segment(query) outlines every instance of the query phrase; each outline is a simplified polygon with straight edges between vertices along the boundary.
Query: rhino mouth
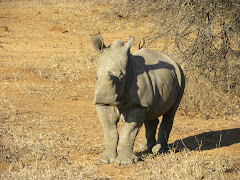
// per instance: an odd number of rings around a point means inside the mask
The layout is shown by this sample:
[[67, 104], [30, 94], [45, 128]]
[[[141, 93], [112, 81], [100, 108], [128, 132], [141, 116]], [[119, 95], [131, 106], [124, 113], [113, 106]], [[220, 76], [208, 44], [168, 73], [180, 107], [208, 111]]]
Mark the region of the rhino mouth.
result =
[[95, 103], [95, 105], [106, 106], [118, 106], [119, 104], [119, 102], [114, 102], [112, 103], [107, 104], [103, 103]]
[[110, 106], [118, 106], [120, 102], [118, 100], [108, 99], [103, 99], [95, 98], [94, 103], [95, 105]]

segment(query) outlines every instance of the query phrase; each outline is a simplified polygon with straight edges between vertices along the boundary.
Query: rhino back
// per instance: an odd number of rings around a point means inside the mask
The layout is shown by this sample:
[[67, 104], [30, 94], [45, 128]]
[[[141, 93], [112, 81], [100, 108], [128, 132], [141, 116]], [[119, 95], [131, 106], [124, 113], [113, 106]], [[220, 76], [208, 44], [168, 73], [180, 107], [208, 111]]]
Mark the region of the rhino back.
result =
[[[139, 98], [138, 103], [143, 106], [149, 108], [149, 119], [153, 119], [162, 115], [171, 107], [176, 100], [180, 91], [182, 83], [182, 79], [183, 75], [179, 65], [173, 60], [162, 52], [146, 49], [141, 49], [133, 54], [131, 61], [132, 66], [131, 71], [132, 78], [130, 79], [135, 79], [130, 87], [134, 89], [130, 90], [131, 94], [132, 93], [137, 90], [137, 96], [139, 96], [134, 99]], [[133, 88], [135, 83], [135, 89]]]

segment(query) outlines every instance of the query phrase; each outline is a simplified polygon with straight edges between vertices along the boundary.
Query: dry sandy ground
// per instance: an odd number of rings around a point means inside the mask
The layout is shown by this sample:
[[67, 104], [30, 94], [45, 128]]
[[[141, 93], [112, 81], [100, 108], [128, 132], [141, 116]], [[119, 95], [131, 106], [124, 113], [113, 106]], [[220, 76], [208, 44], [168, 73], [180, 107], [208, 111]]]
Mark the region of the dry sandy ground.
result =
[[[96, 59], [97, 54], [93, 51], [89, 35], [99, 30], [107, 45], [117, 38], [125, 42], [131, 35], [135, 36], [136, 42], [148, 34], [148, 24], [144, 22], [136, 22], [115, 17], [107, 11], [108, 6], [95, 3], [66, 2], [62, 3], [55, 1], [2, 1], [0, 4], [0, 50], [0, 145], [2, 150], [0, 158], [0, 173], [19, 168], [19, 162], [24, 167], [30, 166], [40, 161], [53, 166], [57, 166], [62, 163], [75, 162], [83, 164], [92, 164], [102, 173], [114, 178], [122, 178], [132, 172], [132, 167], [120, 167], [113, 165], [99, 165], [97, 160], [104, 147], [103, 136], [93, 102], [93, 95], [97, 64]], [[183, 144], [193, 151], [200, 146], [202, 151], [210, 156], [216, 156], [221, 155], [232, 158], [234, 162], [240, 162], [240, 122], [239, 118], [231, 119], [207, 119], [185, 117], [178, 114], [175, 120], [173, 129], [170, 138], [170, 143], [179, 144], [178, 149], [183, 148]], [[137, 138], [137, 143], [145, 136], [143, 127]], [[133, 52], [137, 49], [137, 42], [132, 49]], [[154, 44], [155, 49], [160, 44]], [[5, 30], [2, 26], [6, 26]]]

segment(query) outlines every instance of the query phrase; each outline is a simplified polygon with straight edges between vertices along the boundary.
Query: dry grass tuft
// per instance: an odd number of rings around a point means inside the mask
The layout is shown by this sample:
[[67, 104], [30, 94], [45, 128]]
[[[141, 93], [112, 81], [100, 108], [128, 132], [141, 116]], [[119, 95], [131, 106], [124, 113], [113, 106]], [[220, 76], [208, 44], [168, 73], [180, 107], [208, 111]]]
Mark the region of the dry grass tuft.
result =
[[134, 172], [134, 176], [136, 176], [140, 179], [165, 179], [167, 180], [180, 179], [227, 179], [231, 177], [230, 179], [236, 179], [240, 178], [240, 173], [239, 169], [230, 158], [225, 158], [220, 155], [216, 157], [211, 157], [204, 155], [204, 153], [200, 151], [190, 151], [186, 149], [181, 152], [175, 153], [172, 149], [169, 154], [165, 154], [154, 157], [149, 156], [144, 159], [144, 162], [138, 164]]
[[[0, 151], [0, 155], [1, 163], [5, 163], [8, 164], [5, 171], [0, 175], [0, 179], [76, 179], [90, 179], [107, 178], [107, 176], [102, 174], [94, 165], [87, 160], [82, 163], [76, 163], [69, 154], [71, 152], [76, 152], [81, 151], [82, 154], [86, 151], [90, 152], [93, 148], [95, 153], [99, 150], [98, 146], [84, 147], [79, 144], [84, 143], [84, 146], [89, 142], [84, 142], [86, 137], [88, 138], [83, 129], [87, 128], [83, 125], [80, 127], [76, 126], [74, 129], [71, 125], [61, 124], [62, 119], [51, 117], [43, 117], [39, 114], [33, 113], [28, 113], [25, 115], [24, 113], [12, 112], [9, 117], [5, 117], [8, 123], [3, 123], [0, 129], [0, 138], [1, 142]], [[68, 121], [74, 123], [73, 119], [69, 118]], [[75, 137], [71, 136], [73, 131], [75, 132]], [[11, 123], [11, 127], [7, 125]], [[60, 133], [58, 129], [61, 129]]]
[[58, 56], [52, 56], [50, 60], [46, 63], [39, 64], [35, 67], [27, 67], [30, 69], [36, 74], [40, 77], [45, 78], [58, 83], [63, 83], [75, 81], [80, 80], [86, 76], [86, 74], [90, 74], [90, 72], [95, 72], [97, 66], [97, 62], [94, 57], [86, 58], [80, 58], [82, 57], [72, 59], [70, 58], [66, 58]]
[[34, 167], [26, 168], [16, 166], [19, 168], [17, 171], [13, 170], [7, 171], [9, 172], [4, 172], [0, 177], [2, 180], [9, 179], [37, 179], [41, 180], [48, 179], [64, 179], [68, 180], [73, 179], [110, 179], [105, 175], [101, 175], [101, 173], [97, 169], [92, 166], [87, 166], [75, 163], [73, 164], [65, 164], [61, 165], [57, 168], [52, 168], [51, 166], [43, 165], [39, 165]]
[[196, 68], [195, 72], [190, 71], [186, 73], [186, 87], [183, 99], [182, 100], [180, 105], [179, 112], [184, 114], [187, 115], [197, 115], [199, 116], [207, 119], [212, 118], [217, 116], [220, 117], [226, 117], [230, 115], [234, 118], [237, 119], [238, 113], [239, 113], [237, 109], [239, 102], [239, 97], [234, 98], [231, 100], [232, 104], [229, 104], [229, 99], [228, 95], [221, 91], [220, 91], [213, 86], [209, 81], [198, 74], [198, 69]]

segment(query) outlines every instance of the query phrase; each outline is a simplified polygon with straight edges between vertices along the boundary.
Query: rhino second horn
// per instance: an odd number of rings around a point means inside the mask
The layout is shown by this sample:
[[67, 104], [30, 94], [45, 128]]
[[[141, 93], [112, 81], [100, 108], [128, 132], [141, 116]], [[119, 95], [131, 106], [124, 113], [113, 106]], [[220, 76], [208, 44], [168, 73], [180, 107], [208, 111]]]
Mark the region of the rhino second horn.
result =
[[145, 42], [144, 38], [143, 40], [142, 38], [139, 43], [139, 49], [140, 49], [144, 46]]

